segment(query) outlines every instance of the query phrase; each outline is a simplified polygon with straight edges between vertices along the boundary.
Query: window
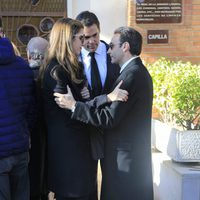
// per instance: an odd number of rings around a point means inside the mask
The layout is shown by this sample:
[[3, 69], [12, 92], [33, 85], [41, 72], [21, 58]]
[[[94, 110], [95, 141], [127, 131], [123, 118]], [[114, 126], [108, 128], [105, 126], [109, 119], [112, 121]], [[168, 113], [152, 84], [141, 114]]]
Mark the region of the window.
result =
[[42, 19], [40, 23], [40, 28], [41, 32], [45, 33], [49, 33], [52, 28], [54, 24], [54, 20], [50, 17], [46, 17]]
[[39, 31], [38, 30], [35, 26], [29, 24], [25, 24], [21, 26], [20, 26], [18, 30], [17, 31], [17, 38], [22, 44], [27, 45], [27, 44], [31, 38], [39, 35]]
[[38, 4], [40, 0], [31, 0], [31, 4], [34, 6], [38, 6], [36, 5]]

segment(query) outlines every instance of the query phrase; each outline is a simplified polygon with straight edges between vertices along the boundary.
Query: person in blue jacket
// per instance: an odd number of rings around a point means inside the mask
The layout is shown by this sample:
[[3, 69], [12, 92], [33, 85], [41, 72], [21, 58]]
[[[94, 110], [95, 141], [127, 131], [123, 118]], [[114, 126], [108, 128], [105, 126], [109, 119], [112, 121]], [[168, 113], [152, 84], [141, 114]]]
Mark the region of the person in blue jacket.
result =
[[27, 62], [22, 58], [15, 55], [13, 47], [9, 39], [0, 36], [0, 200], [29, 200], [29, 178], [28, 174], [29, 150], [29, 133], [34, 122], [34, 111], [33, 107], [34, 103], [34, 95], [33, 97], [34, 89], [33, 74]]

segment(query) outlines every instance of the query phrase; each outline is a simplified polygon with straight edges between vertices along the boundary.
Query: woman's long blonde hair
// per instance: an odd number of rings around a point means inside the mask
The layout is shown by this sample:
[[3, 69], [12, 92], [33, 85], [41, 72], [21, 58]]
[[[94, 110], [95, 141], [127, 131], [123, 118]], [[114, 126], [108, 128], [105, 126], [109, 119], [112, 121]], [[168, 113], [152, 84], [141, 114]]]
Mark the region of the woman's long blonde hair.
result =
[[51, 31], [49, 39], [49, 47], [47, 57], [47, 65], [54, 58], [56, 58], [60, 66], [62, 66], [70, 75], [72, 80], [76, 83], [79, 83], [83, 80], [79, 80], [77, 76], [78, 72], [80, 68], [79, 61], [77, 55], [74, 53], [72, 44], [74, 37], [80, 30], [81, 29], [83, 29], [83, 25], [79, 21], [71, 19], [72, 18], [62, 18], [55, 23]]

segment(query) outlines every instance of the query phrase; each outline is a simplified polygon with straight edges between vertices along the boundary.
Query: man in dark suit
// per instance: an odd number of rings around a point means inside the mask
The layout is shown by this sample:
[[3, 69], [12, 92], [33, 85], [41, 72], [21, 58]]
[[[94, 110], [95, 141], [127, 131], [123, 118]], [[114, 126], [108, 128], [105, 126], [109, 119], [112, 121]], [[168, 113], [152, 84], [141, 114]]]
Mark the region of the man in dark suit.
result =
[[[57, 104], [63, 108], [67, 108], [72, 110], [72, 118], [87, 123], [104, 128], [105, 140], [104, 155], [102, 173], [102, 183], [101, 200], [153, 200], [153, 184], [152, 177], [151, 154], [151, 117], [153, 90], [152, 81], [146, 68], [143, 64], [139, 56], [142, 48], [142, 37], [139, 32], [129, 27], [121, 27], [115, 30], [108, 52], [111, 57], [112, 63], [118, 63], [121, 69], [120, 74], [113, 87], [114, 88], [122, 79], [123, 81], [121, 88], [127, 90], [129, 94], [128, 101], [126, 102], [115, 102], [109, 103], [108, 100], [109, 96], [103, 95], [96, 98], [87, 103], [78, 102], [74, 101], [73, 97], [69, 88], [68, 89], [68, 94], [63, 95], [55, 94]], [[97, 103], [101, 103], [103, 105], [96, 107]]]
[[[111, 63], [111, 61], [110, 57], [107, 53], [108, 48], [109, 48], [107, 43], [101, 40], [100, 39], [100, 23], [97, 17], [94, 13], [88, 11], [84, 11], [77, 15], [76, 19], [80, 21], [84, 26], [84, 33], [85, 37], [80, 57], [81, 60], [84, 65], [84, 69], [86, 77], [88, 81], [88, 85], [91, 93], [92, 98], [98, 95], [103, 94], [110, 92], [110, 87], [115, 81], [119, 75], [119, 71], [120, 69], [118, 65], [114, 64]], [[91, 62], [91, 54], [94, 53], [94, 57], [96, 61], [97, 65], [97, 71], [98, 77], [95, 77], [95, 85], [97, 82], [98, 78], [100, 78], [100, 84], [102, 85], [97, 85], [95, 89], [94, 88], [92, 81], [93, 72], [92, 68], [94, 68], [94, 67]]]
[[[81, 49], [80, 59], [83, 64], [85, 73], [88, 83], [88, 87], [90, 94], [91, 99], [97, 96], [102, 94], [106, 94], [110, 92], [111, 87], [119, 75], [119, 69], [120, 71], [119, 65], [111, 63], [111, 59], [107, 52], [109, 47], [107, 43], [101, 40], [100, 39], [100, 23], [97, 16], [93, 13], [88, 11], [83, 11], [77, 15], [76, 19], [80, 21], [84, 27], [84, 37], [85, 35], [82, 51]], [[102, 131], [100, 128], [97, 128], [90, 125], [89, 129], [91, 133], [91, 141], [92, 157], [96, 160], [103, 158], [103, 144], [104, 146]]]

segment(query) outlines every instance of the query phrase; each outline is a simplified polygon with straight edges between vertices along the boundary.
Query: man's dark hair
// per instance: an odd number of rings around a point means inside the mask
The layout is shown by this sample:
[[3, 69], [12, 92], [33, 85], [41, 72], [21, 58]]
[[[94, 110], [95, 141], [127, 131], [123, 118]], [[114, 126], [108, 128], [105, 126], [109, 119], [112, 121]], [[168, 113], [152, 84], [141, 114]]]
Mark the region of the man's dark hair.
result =
[[120, 44], [123, 44], [124, 42], [128, 42], [130, 46], [130, 53], [133, 55], [140, 55], [142, 48], [142, 36], [139, 32], [134, 29], [130, 27], [121, 27], [117, 29], [114, 32], [114, 34], [120, 34]]
[[94, 13], [88, 11], [85, 11], [81, 12], [81, 13], [77, 15], [76, 20], [82, 21], [81, 22], [84, 26], [88, 27], [94, 24], [96, 24], [99, 30], [100, 30], [100, 25], [99, 21], [97, 17]]

